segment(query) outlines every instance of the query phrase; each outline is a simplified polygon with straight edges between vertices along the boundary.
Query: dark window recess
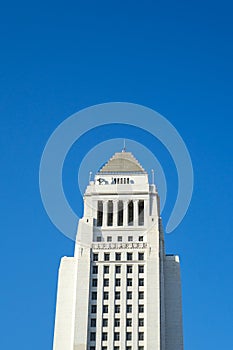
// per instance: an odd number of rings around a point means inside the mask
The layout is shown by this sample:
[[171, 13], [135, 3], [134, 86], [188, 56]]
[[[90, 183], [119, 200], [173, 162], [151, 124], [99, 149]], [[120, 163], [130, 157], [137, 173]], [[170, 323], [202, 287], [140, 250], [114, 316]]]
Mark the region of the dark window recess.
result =
[[131, 332], [127, 332], [126, 335], [126, 340], [132, 340], [132, 333]]
[[96, 327], [96, 319], [91, 319], [91, 327]]
[[132, 273], [133, 271], [132, 272], [133, 268], [132, 265], [127, 265], [127, 273]]
[[110, 254], [108, 253], [104, 253], [104, 259], [105, 261], [109, 261], [110, 259]]
[[115, 305], [115, 313], [120, 313], [120, 305]]
[[92, 300], [97, 300], [97, 292], [92, 292]]
[[120, 298], [120, 292], [118, 291], [116, 292], [115, 293], [115, 299], [119, 300]]
[[94, 253], [93, 256], [93, 261], [98, 261], [98, 253]]
[[105, 274], [109, 274], [109, 266], [104, 266], [104, 272]]
[[103, 305], [103, 313], [108, 313], [108, 305]]
[[138, 321], [139, 325], [140, 326], [144, 326], [144, 319], [143, 318], [139, 318], [139, 323]]
[[108, 287], [109, 285], [109, 279], [104, 279], [104, 287]]
[[113, 201], [108, 201], [107, 210], [107, 226], [112, 226], [113, 224]]
[[144, 273], [144, 265], [139, 265], [138, 267], [139, 273]]
[[128, 204], [128, 224], [129, 226], [133, 226], [134, 215], [133, 208], [133, 201], [130, 201]]
[[139, 286], [144, 286], [144, 279], [139, 279]]
[[98, 201], [97, 208], [97, 226], [102, 226], [103, 224], [103, 203], [102, 201]]
[[127, 305], [126, 308], [127, 313], [132, 313], [132, 305]]
[[116, 279], [115, 282], [116, 286], [121, 286], [121, 280], [120, 279]]
[[115, 327], [119, 327], [120, 325], [120, 319], [115, 319], [114, 325]]
[[138, 217], [139, 223], [138, 221], [139, 226], [143, 226], [144, 224], [144, 202], [143, 200], [139, 200], [138, 205]]
[[118, 204], [118, 212], [117, 225], [119, 226], [123, 226], [123, 201], [119, 201]]
[[121, 266], [116, 266], [115, 269], [116, 274], [122, 273], [121, 272]]
[[98, 272], [98, 266], [94, 265], [92, 269], [92, 273], [95, 274], [99, 273]]
[[104, 318], [103, 321], [103, 327], [107, 327], [108, 325], [108, 319]]
[[131, 253], [127, 253], [127, 260], [130, 261], [132, 260], [133, 254]]
[[91, 313], [94, 313], [94, 315], [97, 311], [97, 306], [96, 305], [92, 305], [91, 308]]
[[90, 335], [90, 339], [91, 341], [95, 341], [96, 339], [96, 333], [95, 332], [91, 332]]
[[93, 287], [97, 287], [98, 280], [97, 279], [93, 279], [92, 281], [92, 285]]
[[109, 293], [108, 292], [104, 292], [103, 298], [104, 300], [108, 300], [109, 298]]
[[103, 332], [102, 335], [102, 341], [107, 341], [108, 337], [108, 336], [107, 332]]
[[144, 260], [144, 253], [138, 253], [138, 260]]
[[126, 326], [129, 327], [133, 326], [132, 325], [132, 319], [131, 318], [127, 318], [126, 322]]
[[139, 340], [144, 340], [144, 333], [143, 332], [139, 332], [138, 337]]
[[119, 332], [115, 332], [114, 335], [114, 341], [119, 341], [120, 339], [120, 333]]
[[122, 260], [121, 259], [121, 253], [115, 253], [115, 259], [118, 261]]

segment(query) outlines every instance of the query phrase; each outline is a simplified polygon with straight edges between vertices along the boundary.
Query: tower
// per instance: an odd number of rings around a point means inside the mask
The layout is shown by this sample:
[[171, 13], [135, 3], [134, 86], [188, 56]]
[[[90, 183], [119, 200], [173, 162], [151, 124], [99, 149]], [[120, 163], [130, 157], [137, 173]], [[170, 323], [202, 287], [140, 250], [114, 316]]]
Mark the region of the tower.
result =
[[84, 213], [83, 218], [79, 220], [74, 257], [62, 257], [59, 274], [53, 350], [183, 350], [180, 270], [179, 257], [172, 255], [165, 255], [163, 231], [160, 215], [159, 198], [155, 184], [149, 184], [148, 175], [141, 165], [131, 153], [124, 150], [112, 157], [100, 170], [89, 184], [84, 195]]

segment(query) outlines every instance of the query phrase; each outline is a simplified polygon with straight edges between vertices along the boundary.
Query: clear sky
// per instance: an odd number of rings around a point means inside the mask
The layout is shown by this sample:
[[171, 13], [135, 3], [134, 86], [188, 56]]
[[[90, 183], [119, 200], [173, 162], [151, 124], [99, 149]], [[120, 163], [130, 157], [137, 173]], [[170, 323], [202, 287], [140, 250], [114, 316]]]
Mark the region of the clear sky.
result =
[[[184, 220], [174, 233], [166, 236], [167, 253], [178, 253], [181, 259], [182, 277], [185, 350], [232, 349], [233, 280], [232, 275], [233, 258], [232, 211], [232, 180], [233, 46], [232, 1], [192, 1], [133, 1], [115, 2], [111, 1], [85, 2], [78, 1], [54, 2], [15, 1], [2, 4], [0, 14], [0, 106], [1, 128], [1, 255], [0, 323], [1, 330], [0, 349], [47, 350], [52, 349], [58, 267], [61, 256], [73, 254], [73, 242], [58, 232], [49, 219], [41, 202], [38, 183], [40, 157], [47, 140], [55, 128], [66, 118], [80, 109], [103, 102], [122, 101], [137, 103], [153, 108], [167, 118], [177, 129], [182, 136], [190, 152], [194, 166], [195, 186], [192, 203]], [[64, 169], [64, 186], [74, 210], [81, 211], [81, 197], [76, 188], [77, 169], [81, 160], [75, 145], [68, 156]], [[168, 183], [168, 197], [163, 216], [165, 223], [173, 204], [177, 187], [176, 170], [163, 148], [157, 145], [153, 151], [163, 165]], [[83, 141], [83, 150], [105, 140], [106, 136], [135, 138], [133, 130], [115, 130], [110, 127]], [[137, 135], [137, 140], [146, 146], [150, 140], [145, 136]], [[140, 154], [139, 159], [143, 166], [143, 158]]]

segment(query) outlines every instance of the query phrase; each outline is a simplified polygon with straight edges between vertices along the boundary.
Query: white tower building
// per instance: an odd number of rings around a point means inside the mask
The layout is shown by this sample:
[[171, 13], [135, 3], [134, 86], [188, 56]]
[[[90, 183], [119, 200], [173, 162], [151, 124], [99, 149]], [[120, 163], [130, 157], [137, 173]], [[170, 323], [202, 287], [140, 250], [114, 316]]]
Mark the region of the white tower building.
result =
[[55, 327], [53, 350], [183, 350], [180, 271], [179, 256], [165, 255], [163, 231], [160, 217], [159, 198], [155, 184], [149, 184], [148, 175], [131, 153], [123, 151], [114, 155], [102, 168], [87, 187], [84, 197], [84, 216], [79, 222], [74, 257], [62, 257], [59, 274]]

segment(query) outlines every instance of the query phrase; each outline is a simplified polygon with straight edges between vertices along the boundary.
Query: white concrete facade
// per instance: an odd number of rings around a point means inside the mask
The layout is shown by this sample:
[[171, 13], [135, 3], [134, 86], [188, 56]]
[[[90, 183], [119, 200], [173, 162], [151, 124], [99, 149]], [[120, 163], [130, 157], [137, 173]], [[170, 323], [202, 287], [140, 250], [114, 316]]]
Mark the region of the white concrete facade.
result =
[[84, 217], [79, 221], [74, 258], [62, 258], [59, 274], [53, 350], [183, 350], [180, 273], [179, 266], [179, 260], [177, 256], [166, 256], [164, 252], [164, 241], [160, 216], [159, 199], [156, 187], [148, 183], [148, 175], [131, 153], [123, 152], [114, 155], [103, 167], [87, 187], [84, 197]]

